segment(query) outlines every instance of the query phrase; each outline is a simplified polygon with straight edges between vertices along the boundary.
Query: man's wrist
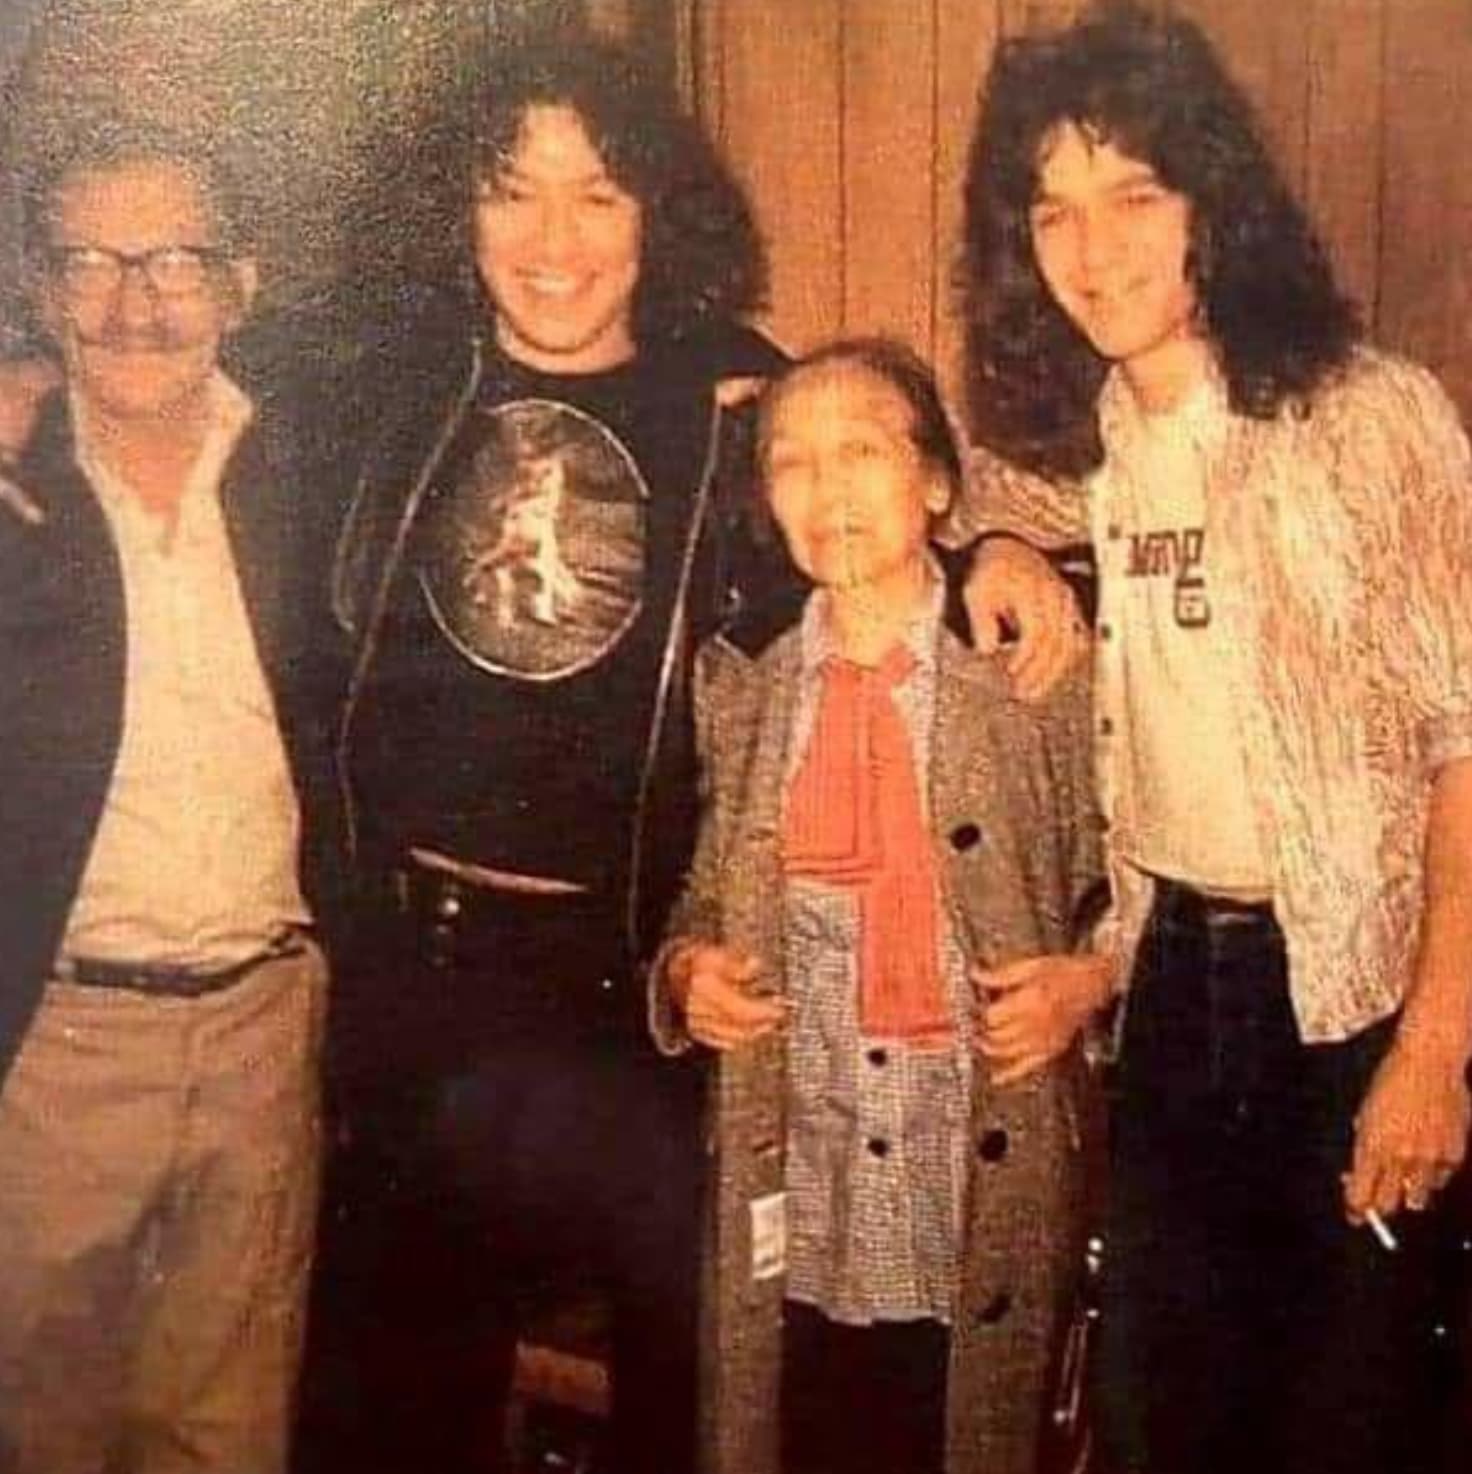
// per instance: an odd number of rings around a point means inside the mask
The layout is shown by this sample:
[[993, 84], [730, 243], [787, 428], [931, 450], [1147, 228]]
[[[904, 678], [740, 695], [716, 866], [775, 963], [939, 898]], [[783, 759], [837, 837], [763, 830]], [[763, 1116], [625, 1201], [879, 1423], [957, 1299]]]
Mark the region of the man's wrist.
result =
[[1442, 1071], [1459, 1076], [1465, 1075], [1472, 1058], [1472, 1039], [1465, 1028], [1450, 1028], [1423, 1021], [1407, 1013], [1396, 1032], [1393, 1047], [1399, 1055], [1415, 1062], [1417, 1068]]

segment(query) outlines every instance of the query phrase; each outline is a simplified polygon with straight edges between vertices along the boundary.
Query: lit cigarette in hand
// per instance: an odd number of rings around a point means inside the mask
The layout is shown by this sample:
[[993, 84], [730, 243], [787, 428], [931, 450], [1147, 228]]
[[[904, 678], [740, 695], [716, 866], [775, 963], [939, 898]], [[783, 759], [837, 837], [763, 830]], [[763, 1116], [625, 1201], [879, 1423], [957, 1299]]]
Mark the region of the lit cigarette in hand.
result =
[[1388, 1251], [1396, 1251], [1399, 1247], [1398, 1240], [1381, 1215], [1372, 1208], [1365, 1212], [1365, 1222], [1383, 1248]]

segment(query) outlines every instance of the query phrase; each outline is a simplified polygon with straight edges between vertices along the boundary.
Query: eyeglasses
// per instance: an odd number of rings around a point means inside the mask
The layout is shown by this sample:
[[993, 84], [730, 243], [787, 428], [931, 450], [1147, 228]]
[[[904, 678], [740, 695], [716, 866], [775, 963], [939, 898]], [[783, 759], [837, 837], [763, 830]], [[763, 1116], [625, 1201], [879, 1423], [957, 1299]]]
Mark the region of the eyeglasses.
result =
[[139, 252], [125, 252], [95, 245], [66, 245], [52, 247], [49, 253], [51, 269], [65, 291], [78, 299], [109, 298], [119, 290], [128, 270], [140, 271], [151, 290], [161, 298], [177, 298], [199, 293], [209, 282], [212, 271], [229, 256], [221, 246], [170, 244]]

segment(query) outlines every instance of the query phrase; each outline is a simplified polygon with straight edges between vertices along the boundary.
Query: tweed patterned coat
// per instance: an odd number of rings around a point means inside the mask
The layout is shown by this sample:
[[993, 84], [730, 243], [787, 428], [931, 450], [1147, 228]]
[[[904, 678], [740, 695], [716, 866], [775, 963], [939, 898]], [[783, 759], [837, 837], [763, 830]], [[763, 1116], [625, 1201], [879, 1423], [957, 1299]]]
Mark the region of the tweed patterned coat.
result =
[[[1080, 1061], [1075, 1053], [1021, 1085], [993, 1090], [984, 1066], [973, 1072], [972, 1154], [947, 1392], [947, 1474], [1030, 1474], [1034, 1467], [1058, 1336], [1075, 1285], [1081, 1222]], [[1099, 875], [1098, 832], [1093, 813], [1085, 687], [1075, 682], [1039, 708], [1013, 701], [1000, 666], [941, 629], [930, 778], [931, 826], [951, 918], [968, 958], [990, 964], [1069, 949], [1072, 915]], [[710, 1194], [702, 1319], [702, 1455], [707, 1474], [777, 1474], [782, 1284], [752, 1226], [783, 1182], [785, 1063], [782, 1039], [774, 1036], [718, 1059], [709, 1104]], [[706, 800], [700, 839], [688, 887], [671, 923], [670, 938], [698, 937], [747, 949], [761, 961], [762, 977], [782, 989], [780, 826], [800, 668], [799, 632], [791, 630], [754, 658], [724, 639], [701, 652], [696, 691]], [[658, 967], [651, 990], [651, 1025], [659, 1046], [671, 1053], [690, 1043], [660, 986]]]

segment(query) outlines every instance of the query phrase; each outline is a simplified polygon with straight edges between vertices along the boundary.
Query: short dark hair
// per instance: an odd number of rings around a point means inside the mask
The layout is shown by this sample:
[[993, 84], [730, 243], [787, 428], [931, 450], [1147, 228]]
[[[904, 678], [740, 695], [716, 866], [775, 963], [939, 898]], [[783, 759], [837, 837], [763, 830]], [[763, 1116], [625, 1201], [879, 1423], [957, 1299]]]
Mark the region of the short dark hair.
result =
[[1108, 3], [1063, 31], [1005, 41], [994, 58], [976, 125], [966, 184], [962, 294], [969, 352], [971, 426], [978, 439], [1011, 460], [1045, 474], [1084, 475], [1102, 460], [1094, 405], [1108, 366], [1054, 301], [1036, 267], [1029, 224], [1044, 146], [1058, 125], [1070, 123], [1152, 167], [1165, 186], [1186, 196], [1192, 210], [1187, 270], [1235, 412], [1268, 419], [1290, 401], [1304, 409], [1321, 380], [1345, 363], [1359, 334], [1357, 313], [1335, 284], [1327, 256], [1264, 146], [1252, 108], [1196, 25], [1180, 17], [1157, 16], [1132, 3]]
[[883, 336], [862, 336], [833, 340], [792, 361], [772, 380], [762, 395], [757, 430], [759, 463], [764, 478], [771, 425], [776, 410], [790, 387], [816, 371], [849, 368], [869, 373], [894, 389], [911, 409], [910, 439], [925, 463], [943, 476], [952, 502], [962, 489], [964, 469], [956, 437], [933, 371], [919, 355], [899, 340]]
[[640, 343], [681, 338], [706, 322], [727, 320], [761, 307], [766, 291], [766, 254], [746, 197], [697, 122], [681, 107], [673, 89], [628, 50], [588, 35], [527, 38], [498, 52], [482, 82], [478, 103], [472, 103], [468, 191], [513, 155], [529, 107], [566, 105], [576, 113], [614, 180], [640, 203], [643, 219], [642, 259], [634, 303], [634, 334]]
[[168, 164], [180, 167], [196, 181], [216, 219], [220, 244], [233, 252], [247, 250], [247, 224], [252, 214], [245, 201], [239, 177], [210, 142], [191, 134], [137, 121], [102, 118], [78, 123], [32, 147], [18, 172], [23, 247], [33, 260], [43, 255], [49, 245], [59, 191], [74, 174], [86, 171], [104, 171], [136, 164]]

